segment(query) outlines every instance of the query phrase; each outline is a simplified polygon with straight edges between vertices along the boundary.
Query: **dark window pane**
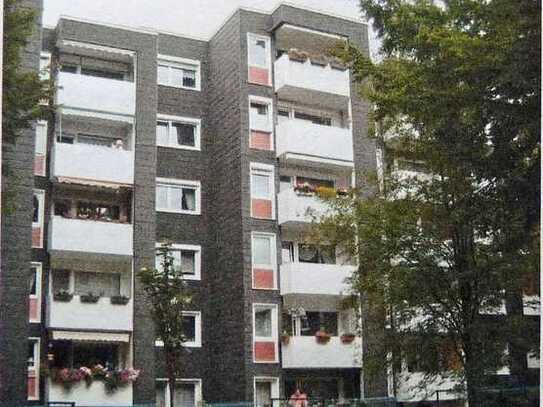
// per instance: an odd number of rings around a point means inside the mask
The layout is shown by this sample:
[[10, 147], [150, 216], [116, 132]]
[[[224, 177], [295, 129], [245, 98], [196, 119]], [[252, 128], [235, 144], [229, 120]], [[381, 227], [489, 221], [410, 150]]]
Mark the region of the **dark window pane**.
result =
[[185, 146], [195, 146], [195, 136], [196, 126], [192, 124], [182, 123], [176, 123], [172, 123], [172, 127], [176, 135], [177, 144]]
[[297, 119], [309, 121], [315, 124], [330, 126], [331, 126], [331, 119], [327, 117], [323, 117], [315, 115], [295, 111], [294, 116]]
[[194, 342], [196, 338], [196, 320], [195, 316], [183, 316], [183, 332], [185, 339], [186, 342]]
[[122, 80], [125, 78], [124, 77], [123, 73], [102, 70], [89, 68], [83, 68], [82, 66], [81, 70], [81, 74], [86, 75], [104, 78], [111, 79]]
[[67, 270], [53, 270], [53, 293], [56, 293], [60, 291], [68, 291], [70, 284], [70, 272]]
[[195, 189], [183, 188], [182, 189], [182, 209], [184, 210], [195, 211], [196, 209], [196, 193]]
[[39, 221], [39, 212], [40, 210], [39, 205], [39, 201], [38, 199], [34, 194], [33, 199], [33, 222], [35, 223]]
[[37, 275], [36, 268], [34, 267], [31, 268], [30, 287], [30, 295], [36, 295], [37, 291]]
[[196, 71], [192, 70], [183, 69], [183, 77], [182, 82], [184, 87], [196, 88]]
[[71, 73], [76, 73], [77, 71], [77, 66], [74, 65], [62, 64], [60, 68], [61, 73], [62, 72]]
[[110, 344], [95, 344], [73, 343], [73, 367], [78, 368], [83, 366], [88, 367], [92, 367], [99, 364], [109, 369], [117, 369], [118, 351], [118, 345]]

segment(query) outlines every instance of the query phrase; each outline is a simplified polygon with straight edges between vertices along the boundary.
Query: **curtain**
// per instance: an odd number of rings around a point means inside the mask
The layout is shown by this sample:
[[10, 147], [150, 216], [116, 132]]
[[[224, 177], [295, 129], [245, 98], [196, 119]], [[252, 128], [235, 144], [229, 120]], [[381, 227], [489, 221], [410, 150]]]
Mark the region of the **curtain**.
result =
[[261, 337], [272, 337], [272, 312], [269, 308], [255, 311], [255, 330], [256, 336]]
[[269, 238], [263, 237], [253, 237], [254, 252], [253, 250], [254, 256], [253, 263], [260, 265], [271, 265], [272, 261], [271, 260], [271, 242]]
[[182, 188], [182, 209], [184, 210], [188, 210], [195, 211], [196, 209], [196, 191], [193, 189], [186, 188]]

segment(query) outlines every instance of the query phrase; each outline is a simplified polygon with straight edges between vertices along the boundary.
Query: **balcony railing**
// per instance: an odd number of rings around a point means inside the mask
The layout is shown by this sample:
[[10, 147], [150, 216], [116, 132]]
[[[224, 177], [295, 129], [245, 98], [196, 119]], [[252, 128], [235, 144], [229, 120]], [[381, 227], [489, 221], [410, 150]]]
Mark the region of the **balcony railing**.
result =
[[348, 70], [332, 69], [330, 65], [316, 65], [311, 63], [309, 59], [304, 62], [292, 61], [287, 54], [284, 54], [276, 60], [274, 65], [275, 71], [275, 88], [279, 94], [289, 88], [294, 92], [294, 88], [304, 89], [342, 96], [348, 98], [350, 95], [350, 83]]
[[77, 144], [55, 143], [53, 150], [52, 161], [52, 174], [57, 177], [69, 177], [127, 184], [133, 184], [134, 170], [134, 163], [133, 152], [121, 149], [112, 148], [79, 143]]
[[52, 216], [49, 226], [49, 251], [56, 252], [73, 252], [97, 254], [105, 254], [125, 256], [132, 256], [133, 252], [133, 226], [130, 224], [66, 218], [59, 216]]
[[132, 405], [133, 399], [133, 384], [128, 384], [118, 388], [112, 392], [108, 391], [103, 381], [94, 380], [89, 386], [84, 380], [73, 384], [68, 389], [61, 384], [53, 382], [50, 378], [47, 383], [47, 397], [49, 401], [64, 402], [75, 402], [75, 406], [128, 406]]
[[305, 156], [308, 161], [317, 161], [320, 157], [321, 161], [330, 160], [338, 161], [346, 166], [352, 166], [353, 158], [353, 141], [351, 129], [329, 126], [315, 124], [308, 121], [295, 119], [281, 122], [276, 126], [277, 150], [277, 155], [280, 157], [286, 154], [295, 154], [299, 156]]
[[58, 81], [57, 104], [74, 109], [133, 116], [135, 112], [135, 86], [134, 82], [103, 78], [92, 76], [63, 72], [59, 72], [58, 77]]
[[278, 218], [279, 224], [294, 223], [294, 224], [303, 223], [311, 223], [315, 217], [317, 218], [327, 212], [328, 208], [327, 203], [322, 200], [318, 197], [314, 195], [306, 195], [298, 193], [292, 189], [288, 189], [283, 191], [282, 191], [277, 195], [278, 203]]
[[361, 340], [357, 337], [350, 343], [343, 343], [340, 337], [335, 336], [331, 337], [328, 343], [324, 344], [318, 343], [314, 336], [291, 336], [288, 344], [282, 344], [282, 368], [355, 368], [361, 366]]
[[288, 263], [282, 264], [280, 269], [281, 283], [281, 295], [295, 293], [308, 294], [347, 295], [349, 292], [349, 285], [346, 281], [352, 274], [356, 266], [347, 265], [329, 264], [319, 264], [299, 262]]
[[132, 331], [132, 299], [125, 304], [112, 304], [110, 297], [100, 297], [96, 303], [82, 303], [79, 295], [75, 295], [68, 301], [59, 301], [54, 299], [53, 295], [49, 295], [47, 307], [47, 321], [48, 327], [60, 328], [78, 330], [95, 330], [128, 331]]

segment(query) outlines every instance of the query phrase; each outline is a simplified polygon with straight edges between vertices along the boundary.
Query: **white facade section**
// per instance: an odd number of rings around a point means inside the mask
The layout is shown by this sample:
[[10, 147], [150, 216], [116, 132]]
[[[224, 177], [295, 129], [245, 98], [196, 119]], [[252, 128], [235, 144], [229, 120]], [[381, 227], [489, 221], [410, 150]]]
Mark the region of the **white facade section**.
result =
[[326, 93], [330, 93], [348, 97], [350, 96], [350, 83], [348, 70], [333, 69], [328, 65], [322, 66], [313, 64], [308, 60], [301, 62], [290, 60], [288, 54], [284, 54], [274, 62], [275, 74], [275, 90], [280, 91], [282, 87], [288, 86], [307, 89]]
[[278, 199], [278, 220], [280, 225], [289, 222], [296, 222], [311, 223], [313, 220], [313, 216], [318, 217], [325, 214], [329, 208], [326, 202], [316, 196], [299, 194], [293, 189], [288, 189], [281, 192], [277, 195]]
[[133, 184], [134, 180], [134, 153], [123, 149], [119, 149], [80, 143], [73, 144], [61, 143], [55, 143], [52, 158], [52, 174], [57, 177], [68, 177], [126, 184]]
[[133, 228], [132, 224], [111, 223], [100, 221], [73, 219], [69, 219], [58, 216], [52, 216], [49, 226], [49, 251], [82, 252], [96, 254], [106, 254], [126, 256], [132, 256], [133, 252]]
[[48, 379], [47, 388], [48, 399], [52, 401], [67, 401], [74, 402], [78, 405], [91, 406], [125, 406], [132, 405], [133, 397], [133, 389], [132, 384], [120, 387], [114, 392], [107, 392], [104, 382], [99, 380], [93, 381], [91, 385], [87, 387], [85, 381], [81, 381], [72, 385], [72, 387], [67, 391], [62, 384], [55, 383]]
[[345, 128], [315, 124], [305, 120], [300, 120], [293, 119], [280, 122], [276, 127], [277, 148], [277, 157], [287, 153], [305, 155], [311, 157], [313, 161], [317, 157], [329, 160], [345, 161], [345, 165], [352, 166], [353, 158], [353, 145], [352, 130], [349, 128]]
[[282, 367], [286, 369], [291, 368], [299, 368], [303, 369], [312, 368], [359, 368], [361, 359], [361, 340], [358, 336], [354, 341], [349, 344], [342, 343], [340, 337], [335, 336], [331, 338], [329, 342], [325, 344], [319, 344], [314, 336], [291, 336], [288, 345], [282, 345]]
[[85, 330], [101, 330], [132, 331], [133, 307], [133, 302], [131, 298], [127, 304], [119, 305], [112, 305], [109, 297], [103, 297], [99, 298], [97, 303], [81, 303], [79, 295], [74, 295], [71, 301], [67, 302], [55, 301], [51, 295], [48, 297], [47, 317], [48, 327]]
[[135, 113], [135, 82], [103, 78], [93, 76], [64, 72], [59, 72], [58, 79], [57, 104], [74, 109], [95, 111], [98, 112], [133, 116]]
[[328, 264], [319, 264], [299, 262], [294, 262], [281, 265], [280, 273], [281, 279], [281, 295], [297, 293], [304, 294], [348, 295], [350, 288], [346, 281], [353, 273], [355, 266], [348, 265]]

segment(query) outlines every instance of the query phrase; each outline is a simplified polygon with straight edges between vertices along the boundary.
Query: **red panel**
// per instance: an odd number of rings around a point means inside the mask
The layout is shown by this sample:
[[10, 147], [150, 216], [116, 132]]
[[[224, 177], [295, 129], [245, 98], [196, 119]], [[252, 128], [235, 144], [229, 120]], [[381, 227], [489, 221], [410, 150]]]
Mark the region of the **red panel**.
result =
[[264, 289], [275, 289], [274, 280], [274, 274], [273, 270], [266, 269], [262, 269], [254, 268], [253, 271], [253, 280], [255, 288]]
[[250, 83], [252, 83], [262, 85], [269, 85], [269, 73], [268, 69], [261, 68], [255, 67], [249, 67], [249, 74], [248, 79]]
[[272, 218], [272, 204], [271, 200], [261, 199], [252, 199], [252, 216], [257, 218], [270, 219]]
[[254, 360], [261, 362], [275, 362], [276, 358], [275, 357], [275, 346], [274, 342], [254, 342]]
[[28, 398], [37, 399], [38, 397], [37, 378], [33, 372], [28, 372], [27, 384]]
[[36, 155], [34, 161], [34, 174], [40, 176], [45, 176], [45, 157], [42, 155]]
[[39, 227], [33, 227], [32, 232], [32, 247], [36, 247], [41, 248], [42, 246], [42, 239], [41, 228]]
[[253, 130], [251, 130], [250, 143], [250, 147], [254, 149], [268, 150], [272, 150], [271, 141], [271, 133]]
[[37, 298], [30, 298], [29, 301], [29, 319], [34, 321], [39, 320], [38, 309], [38, 302]]

